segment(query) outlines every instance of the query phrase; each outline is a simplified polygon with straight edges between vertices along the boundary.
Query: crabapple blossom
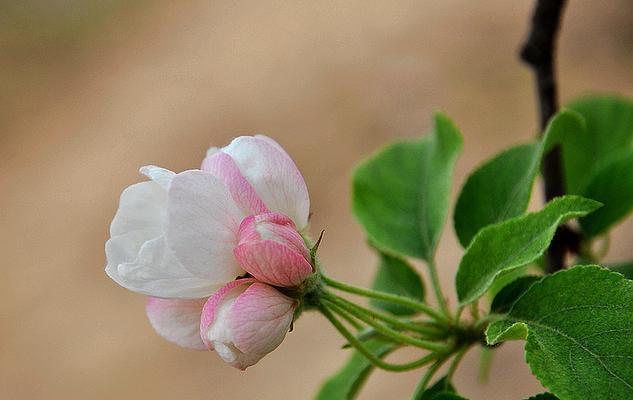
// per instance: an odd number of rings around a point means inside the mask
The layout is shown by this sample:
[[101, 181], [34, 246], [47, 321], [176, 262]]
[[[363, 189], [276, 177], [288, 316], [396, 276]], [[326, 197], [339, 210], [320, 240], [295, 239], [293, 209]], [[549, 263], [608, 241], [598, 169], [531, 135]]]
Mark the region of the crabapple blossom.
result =
[[[110, 228], [110, 239], [106, 242], [107, 274], [116, 282], [127, 289], [149, 296], [147, 314], [153, 327], [164, 338], [182, 346], [199, 349], [215, 348], [225, 360], [239, 368], [250, 366], [279, 344], [290, 326], [296, 302], [268, 284], [280, 287], [298, 287], [313, 271], [308, 250], [302, 236], [308, 228], [309, 199], [305, 183], [295, 164], [279, 144], [266, 136], [237, 137], [227, 147], [210, 149], [199, 170], [189, 170], [177, 174], [155, 166], [142, 167], [140, 172], [148, 177], [149, 181], [134, 184], [123, 191], [117, 211]], [[266, 328], [257, 328], [265, 338], [245, 339], [245, 331], [260, 325], [266, 321]], [[210, 323], [200, 338], [200, 315]], [[226, 291], [234, 282], [239, 282], [234, 291]], [[234, 280], [249, 273], [253, 278]]]

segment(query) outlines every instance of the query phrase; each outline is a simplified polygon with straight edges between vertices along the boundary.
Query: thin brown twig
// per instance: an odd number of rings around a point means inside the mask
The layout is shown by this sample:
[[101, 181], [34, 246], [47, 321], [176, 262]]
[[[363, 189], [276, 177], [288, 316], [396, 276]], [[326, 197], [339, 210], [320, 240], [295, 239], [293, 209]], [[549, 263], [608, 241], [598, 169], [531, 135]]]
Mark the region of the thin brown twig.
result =
[[[541, 134], [543, 133], [550, 119], [558, 109], [558, 100], [555, 68], [556, 40], [566, 0], [537, 0], [532, 20], [531, 30], [528, 37], [521, 50], [521, 59], [531, 67], [534, 73], [538, 99]], [[565, 193], [562, 162], [562, 151], [560, 146], [556, 146], [544, 156], [542, 170], [546, 202]], [[567, 225], [563, 225], [557, 231], [546, 254], [547, 272], [552, 273], [565, 267], [565, 259], [567, 252], [578, 246], [578, 234]]]

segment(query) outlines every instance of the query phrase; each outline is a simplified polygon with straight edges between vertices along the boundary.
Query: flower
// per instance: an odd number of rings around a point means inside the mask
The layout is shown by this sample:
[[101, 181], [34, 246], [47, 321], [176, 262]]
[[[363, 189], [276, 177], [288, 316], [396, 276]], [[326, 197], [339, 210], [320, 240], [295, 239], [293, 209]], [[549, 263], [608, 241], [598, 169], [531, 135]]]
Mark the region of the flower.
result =
[[218, 353], [222, 359], [233, 366], [242, 370], [256, 363], [264, 356], [276, 348], [283, 340], [293, 320], [294, 312], [297, 306], [297, 301], [284, 295], [269, 285], [259, 282], [254, 279], [239, 279], [226, 285], [212, 296], [204, 305], [200, 326], [200, 335], [204, 344]]
[[[280, 343], [292, 319], [294, 302], [266, 283], [280, 287], [297, 286], [313, 272], [308, 250], [301, 235], [308, 229], [309, 199], [305, 182], [291, 158], [274, 140], [260, 135], [239, 137], [223, 148], [211, 148], [199, 169], [176, 173], [154, 166], [146, 166], [139, 170], [151, 180], [132, 185], [123, 191], [117, 211], [110, 228], [110, 238], [106, 244], [106, 273], [118, 284], [130, 290], [150, 296], [147, 306], [147, 313], [152, 325], [161, 336], [182, 346], [200, 349], [233, 346], [243, 353], [230, 362], [242, 369], [251, 364], [247, 360], [257, 360]], [[279, 317], [275, 339], [266, 345], [247, 346], [240, 335], [238, 339], [216, 336], [223, 326], [232, 326], [231, 332], [241, 332], [232, 320], [252, 327], [262, 318], [269, 318], [264, 301], [260, 307], [253, 303], [249, 317], [237, 312], [224, 312], [225, 304], [247, 304], [261, 294], [288, 306], [283, 318]], [[200, 320], [205, 302], [217, 301], [219, 292], [227, 294], [225, 288], [235, 282], [241, 282], [220, 304], [217, 322], [210, 321], [205, 338], [200, 337]], [[247, 280], [233, 281], [247, 273], [254, 277]]]

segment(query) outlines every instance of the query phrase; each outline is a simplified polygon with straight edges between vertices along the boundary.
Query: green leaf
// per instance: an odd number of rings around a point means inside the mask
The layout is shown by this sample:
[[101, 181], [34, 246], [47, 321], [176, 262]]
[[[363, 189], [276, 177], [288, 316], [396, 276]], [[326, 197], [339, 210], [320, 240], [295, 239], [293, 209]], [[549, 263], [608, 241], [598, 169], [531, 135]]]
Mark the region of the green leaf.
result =
[[626, 279], [621, 275], [597, 266], [579, 266], [550, 275], [533, 285], [515, 304], [506, 319], [492, 323], [485, 332], [489, 344], [494, 344], [506, 339], [508, 330], [522, 324], [527, 331], [526, 359], [533, 373], [544, 386], [563, 399], [595, 399], [624, 400], [633, 398], [633, 297], [633, 281]]
[[[372, 286], [374, 290], [395, 294], [411, 298], [418, 301], [424, 301], [425, 291], [420, 275], [405, 260], [382, 253], [380, 253], [381, 261]], [[417, 311], [408, 307], [388, 302], [373, 299], [369, 301], [372, 306], [389, 312], [393, 314], [402, 316], [415, 314]]]
[[495, 344], [507, 341], [520, 340], [526, 340], [528, 333], [528, 326], [522, 322], [515, 322], [511, 323], [507, 320], [503, 320], [502, 323], [491, 323], [486, 332], [486, 339], [489, 344]]
[[455, 394], [455, 388], [446, 377], [443, 377], [422, 393], [413, 398], [412, 400], [437, 400], [439, 395], [448, 394]]
[[628, 262], [624, 262], [607, 265], [606, 267], [625, 276], [628, 279], [633, 279], [633, 261], [626, 261]]
[[534, 162], [540, 152], [538, 144], [528, 144], [513, 147], [499, 154], [476, 169], [467, 179], [460, 193], [455, 207], [454, 220], [454, 228], [461, 244], [466, 247], [481, 228], [521, 214], [525, 211], [530, 196], [532, 185], [539, 164]]
[[[342, 368], [335, 374], [326, 380], [320, 389], [316, 397], [317, 400], [345, 400], [354, 399], [362, 387], [374, 367], [363, 355], [354, 350], [353, 353]], [[364, 343], [376, 356], [383, 357], [395, 349], [397, 345], [376, 340], [372, 340]]]
[[395, 143], [374, 155], [356, 168], [353, 178], [352, 197], [352, 206], [354, 214], [367, 233], [371, 242], [385, 252], [431, 260], [447, 214], [454, 164], [462, 146], [462, 139], [460, 133], [450, 120], [441, 114], [436, 114], [434, 120], [435, 125], [433, 133], [419, 140]]
[[539, 169], [541, 159], [546, 148], [559, 141], [563, 137], [576, 133], [584, 129], [584, 123], [578, 114], [568, 110], [564, 110], [554, 116], [548, 124], [543, 139], [537, 143], [515, 146], [497, 155], [480, 166], [468, 177], [459, 195], [455, 209], [454, 218], [454, 227], [461, 244], [466, 247], [479, 230], [486, 226], [497, 223], [522, 214], [526, 210], [531, 194], [534, 181]]
[[432, 398], [432, 400], [468, 400], [454, 393], [450, 393], [442, 392], [444, 393], [440, 393]]
[[589, 182], [584, 192], [584, 196], [601, 202], [605, 205], [599, 210], [579, 220], [584, 233], [588, 237], [593, 237], [605, 232], [611, 226], [626, 216], [633, 208], [633, 147], [614, 156], [600, 168]]
[[522, 266], [503, 273], [498, 276], [488, 290], [487, 295], [492, 299], [506, 286], [512, 282], [522, 277], [527, 275], [531, 268], [535, 266], [535, 262], [528, 264]]
[[486, 292], [497, 276], [531, 262], [540, 256], [547, 248], [553, 236], [558, 225], [572, 218], [585, 215], [599, 207], [601, 203], [577, 196], [564, 196], [552, 200], [541, 211], [514, 218], [510, 220], [486, 227], [479, 232], [472, 241], [461, 260], [456, 277], [456, 287], [460, 304], [467, 304], [473, 302]]
[[537, 276], [523, 276], [513, 281], [501, 289], [494, 298], [491, 304], [490, 311], [492, 313], [507, 313], [519, 297], [526, 291], [537, 281], [543, 277]]
[[567, 106], [581, 114], [586, 122], [586, 130], [578, 135], [568, 136], [563, 141], [563, 163], [566, 179], [567, 193], [583, 195], [589, 180], [613, 154], [623, 149], [631, 148], [633, 141], [633, 102], [625, 98], [617, 96], [591, 96], [576, 100]]
[[559, 400], [559, 398], [554, 395], [550, 393], [543, 393], [531, 397], [528, 399], [526, 400]]

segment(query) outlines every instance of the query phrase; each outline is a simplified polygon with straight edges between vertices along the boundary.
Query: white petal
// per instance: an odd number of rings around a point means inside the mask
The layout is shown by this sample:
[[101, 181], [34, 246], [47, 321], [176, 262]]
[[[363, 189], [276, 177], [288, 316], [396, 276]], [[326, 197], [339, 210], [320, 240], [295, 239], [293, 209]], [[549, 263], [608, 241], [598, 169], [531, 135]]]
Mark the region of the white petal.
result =
[[162, 229], [166, 218], [167, 192], [164, 188], [157, 183], [150, 181], [135, 184], [128, 187], [123, 191], [120, 198], [119, 207], [111, 224], [110, 229], [110, 235], [113, 237], [137, 230], [153, 230]]
[[261, 139], [274, 146], [289, 158], [291, 158], [290, 157], [279, 143], [270, 137], [265, 135], [259, 134], [258, 135], [254, 135], [255, 138], [260, 139]]
[[148, 165], [140, 168], [139, 172], [152, 180], [160, 185], [167, 191], [171, 182], [171, 181], [175, 175], [175, 173], [169, 170], [159, 167], [152, 165]]
[[254, 137], [243, 136], [235, 139], [226, 147], [221, 150], [228, 154], [234, 159], [242, 174], [251, 184], [270, 210], [285, 214], [292, 218], [300, 232], [307, 227], [309, 211], [309, 198], [305, 181], [293, 161], [283, 149], [270, 138], [258, 136]]
[[124, 287], [123, 281], [118, 272], [118, 266], [123, 263], [130, 262], [135, 260], [143, 244], [147, 241], [159, 236], [162, 233], [156, 229], [150, 229], [146, 230], [138, 230], [115, 236], [111, 238], [106, 242], [105, 249], [107, 261], [106, 272], [109, 277]]
[[200, 319], [202, 308], [207, 299], [183, 300], [160, 299], [149, 297], [146, 308], [147, 315], [152, 326], [160, 336], [168, 340], [181, 346], [198, 350], [207, 349], [200, 336]]
[[226, 283], [245, 273], [237, 263], [232, 251], [237, 245], [239, 224], [245, 216], [235, 203], [224, 184], [217, 178], [203, 171], [193, 170], [177, 174], [173, 180], [169, 190], [168, 221], [166, 231], [167, 243], [183, 266], [194, 275], [215, 283]]
[[220, 150], [218, 147], [209, 147], [206, 153], [206, 157], [208, 157], [214, 154]]
[[206, 279], [195, 276], [183, 267], [173, 253], [166, 244], [163, 235], [143, 244], [137, 258], [132, 261], [119, 264], [116, 282], [130, 290], [147, 295], [156, 297], [189, 299], [207, 297], [219, 289], [220, 285]]

